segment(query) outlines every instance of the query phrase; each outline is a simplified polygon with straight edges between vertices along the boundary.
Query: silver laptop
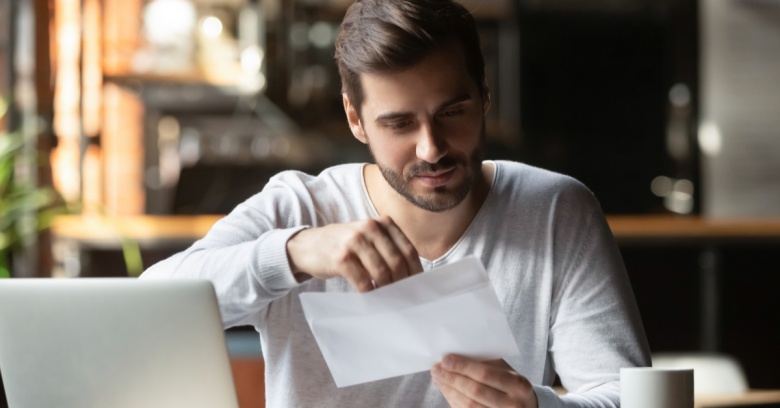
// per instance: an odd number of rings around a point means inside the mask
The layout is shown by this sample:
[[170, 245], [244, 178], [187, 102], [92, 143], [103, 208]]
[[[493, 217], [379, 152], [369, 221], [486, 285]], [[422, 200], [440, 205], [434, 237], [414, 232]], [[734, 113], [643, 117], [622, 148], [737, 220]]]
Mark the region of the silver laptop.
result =
[[238, 407], [219, 311], [213, 287], [207, 280], [140, 280], [125, 278], [82, 278], [78, 279], [0, 279], [0, 368], [10, 408], [23, 407], [97, 408], [212, 407]]

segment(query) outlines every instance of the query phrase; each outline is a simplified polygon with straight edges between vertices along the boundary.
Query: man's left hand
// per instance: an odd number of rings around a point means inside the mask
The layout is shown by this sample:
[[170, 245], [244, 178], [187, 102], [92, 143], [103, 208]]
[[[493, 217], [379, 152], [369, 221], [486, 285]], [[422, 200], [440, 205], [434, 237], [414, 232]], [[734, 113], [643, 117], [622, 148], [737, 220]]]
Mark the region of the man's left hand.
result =
[[498, 360], [490, 362], [480, 362], [456, 355], [447, 355], [431, 369], [433, 380], [451, 406], [456, 408], [465, 407], [483, 407], [494, 408], [501, 407], [538, 408], [538, 402], [531, 383], [524, 377], [516, 372], [502, 360]]

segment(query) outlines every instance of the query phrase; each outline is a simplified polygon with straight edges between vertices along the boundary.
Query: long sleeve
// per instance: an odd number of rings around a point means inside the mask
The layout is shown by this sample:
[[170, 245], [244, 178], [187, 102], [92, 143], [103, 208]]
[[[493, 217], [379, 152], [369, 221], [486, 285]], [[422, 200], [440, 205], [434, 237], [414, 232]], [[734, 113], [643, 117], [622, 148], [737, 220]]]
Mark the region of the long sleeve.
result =
[[[621, 367], [646, 366], [650, 360], [643, 328], [621, 256], [599, 204], [592, 192], [581, 183], [569, 177], [515, 163], [497, 161], [497, 172], [492, 192], [497, 199], [488, 199], [469, 234], [452, 256], [453, 260], [469, 254], [479, 254], [490, 276], [516, 338], [520, 355], [505, 359], [515, 370], [533, 383], [541, 407], [619, 407], [619, 371]], [[564, 396], [557, 395], [551, 387], [557, 374], [568, 393]]]
[[215, 286], [225, 327], [254, 323], [257, 314], [272, 301], [283, 296], [298, 285], [290, 269], [286, 251], [286, 243], [292, 235], [311, 224], [310, 212], [307, 207], [311, 206], [302, 183], [294, 183], [271, 180], [264, 190], [240, 205], [228, 215], [216, 223], [204, 238], [196, 242], [188, 249], [154, 265], [140, 276], [145, 279], [164, 278], [197, 278], [210, 280]]
[[623, 367], [644, 366], [649, 364], [649, 351], [641, 321], [623, 262], [606, 221], [592, 195], [588, 191], [578, 205], [592, 210], [580, 212], [579, 219], [567, 219], [566, 209], [559, 213], [555, 234], [568, 256], [558, 263], [553, 285], [550, 321], [549, 351], [553, 365], [568, 393], [560, 397], [550, 390], [537, 388], [541, 408], [552, 407], [620, 407], [619, 369]]
[[[636, 307], [619, 252], [593, 195], [583, 186], [570, 179], [521, 164], [497, 161], [494, 185], [479, 214], [459, 242], [443, 257], [430, 261], [430, 268], [476, 254], [486, 267], [522, 354], [506, 359], [509, 364], [533, 383], [541, 407], [613, 407], [619, 404], [619, 367], [648, 365], [649, 354]], [[262, 192], [246, 201], [214, 226], [207, 236], [188, 249], [148, 269], [141, 278], [207, 278], [215, 284], [225, 325], [254, 325], [261, 339], [266, 367], [266, 405], [270, 407], [416, 406], [445, 407], [447, 403], [426, 372], [337, 389], [303, 314], [298, 294], [311, 291], [333, 293], [350, 292], [349, 284], [342, 279], [311, 280], [298, 285], [290, 270], [286, 252], [286, 240], [302, 228], [355, 221], [377, 216], [362, 179], [362, 164], [336, 166], [314, 177], [286, 171], [273, 178]], [[550, 387], [557, 372], [569, 394], [559, 397]]]

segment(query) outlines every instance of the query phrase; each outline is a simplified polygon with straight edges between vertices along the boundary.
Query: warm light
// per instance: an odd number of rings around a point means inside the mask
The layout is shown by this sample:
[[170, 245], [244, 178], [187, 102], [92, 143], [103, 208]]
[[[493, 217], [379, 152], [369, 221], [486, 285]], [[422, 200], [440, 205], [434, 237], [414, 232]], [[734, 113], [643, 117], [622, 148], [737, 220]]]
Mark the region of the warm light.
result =
[[77, 202], [81, 197], [81, 171], [80, 167], [81, 157], [80, 141], [81, 135], [81, 111], [80, 107], [81, 95], [80, 48], [81, 22], [81, 2], [76, 0], [56, 0], [55, 5], [54, 42], [55, 59], [57, 64], [55, 70], [54, 106], [53, 127], [58, 140], [57, 147], [52, 150], [51, 155], [52, 174], [54, 186], [68, 203]]
[[263, 51], [257, 46], [250, 46], [242, 51], [241, 56], [241, 63], [242, 69], [247, 73], [252, 73], [250, 74], [259, 73], [262, 65], [263, 55]]
[[[694, 185], [690, 180], [684, 179], [674, 180], [667, 178], [670, 188], [664, 196], [664, 204], [666, 208], [673, 212], [681, 214], [689, 214], [693, 211], [694, 201], [693, 197], [694, 189]], [[662, 186], [667, 188], [667, 185]]]
[[270, 156], [272, 148], [270, 140], [266, 137], [259, 136], [254, 138], [251, 144], [251, 151], [254, 156], [259, 159], [264, 159]]
[[295, 50], [300, 51], [307, 49], [309, 44], [308, 29], [308, 25], [302, 22], [292, 23], [289, 29], [289, 40], [291, 48]]
[[265, 77], [261, 71], [263, 60], [263, 51], [258, 45], [252, 45], [247, 47], [241, 52], [240, 61], [244, 75], [239, 85], [240, 89], [244, 92], [249, 93], [260, 92], [266, 85]]
[[161, 146], [169, 144], [178, 144], [180, 129], [179, 121], [174, 116], [163, 116], [158, 123], [158, 142]]
[[718, 155], [722, 147], [722, 137], [719, 128], [713, 123], [709, 122], [705, 122], [700, 125], [698, 136], [700, 146], [703, 153], [710, 156], [714, 156]]
[[100, 0], [104, 15], [103, 24], [103, 36], [102, 41], [104, 54], [103, 59], [103, 70], [109, 74], [125, 74], [132, 70], [134, 56], [136, 55], [142, 41], [141, 35], [142, 31], [142, 9], [143, 1], [133, 0]]
[[684, 194], [692, 197], [694, 191], [694, 187], [693, 183], [689, 180], [685, 179], [682, 179], [675, 181], [673, 188], [675, 193]]
[[196, 129], [192, 128], [185, 128], [181, 130], [179, 149], [179, 159], [182, 167], [190, 167], [194, 165], [199, 161], [201, 156], [200, 135]]
[[196, 17], [196, 13], [195, 6], [190, 2], [186, 0], [154, 0], [145, 7], [143, 16], [144, 24], [144, 33], [147, 40], [154, 44], [161, 45], [177, 45], [183, 41], [187, 41], [192, 32], [195, 25]]
[[672, 104], [676, 107], [681, 108], [686, 106], [690, 104], [691, 96], [689, 88], [683, 83], [678, 83], [673, 86], [670, 90], [669, 95], [669, 99]]
[[144, 152], [143, 139], [144, 107], [140, 98], [130, 90], [113, 83], [107, 83], [104, 87], [104, 130], [101, 136], [102, 158], [104, 166], [103, 181], [103, 189], [105, 197], [105, 210], [107, 215], [124, 215], [143, 214], [145, 206], [145, 193], [143, 184], [144, 172]]
[[653, 194], [659, 197], [664, 197], [668, 196], [671, 192], [673, 187], [673, 181], [669, 177], [663, 176], [657, 176], [651, 183], [651, 190]]
[[670, 196], [666, 197], [664, 202], [666, 207], [671, 211], [680, 214], [690, 214], [693, 209], [693, 201], [692, 196], [682, 193], [677, 192], [673, 192]]
[[309, 42], [311, 42], [315, 47], [322, 48], [327, 48], [333, 45], [335, 38], [334, 30], [333, 30], [328, 22], [318, 22], [313, 24], [309, 30], [308, 35]]
[[157, 178], [159, 187], [173, 187], [179, 180], [181, 165], [179, 155], [180, 123], [174, 116], [163, 116], [158, 123], [158, 133], [159, 165], [158, 169], [159, 174]]
[[101, 213], [103, 200], [102, 177], [102, 153], [100, 147], [95, 145], [91, 145], [86, 148], [82, 166], [83, 182], [82, 195], [82, 214], [92, 214], [97, 215]]
[[217, 17], [213, 16], [208, 16], [202, 20], [201, 25], [201, 31], [205, 36], [214, 38], [219, 37], [222, 32], [223, 28], [222, 22]]
[[80, 197], [80, 180], [79, 163], [80, 151], [78, 141], [70, 139], [60, 139], [57, 147], [52, 149], [50, 160], [53, 171], [52, 172], [53, 183], [57, 190], [67, 202], [76, 202]]
[[83, 53], [82, 58], [83, 80], [82, 107], [82, 127], [84, 134], [90, 137], [97, 137], [101, 129], [102, 99], [102, 80], [103, 74], [102, 69], [101, 40], [102, 36], [101, 25], [101, 6], [99, 0], [84, 0], [83, 27]]
[[259, 92], [265, 88], [266, 84], [266, 78], [264, 74], [260, 72], [254, 74], [250, 74], [243, 77], [238, 85], [240, 90], [245, 93], [249, 94]]
[[658, 176], [651, 182], [651, 190], [657, 196], [664, 198], [664, 206], [670, 211], [681, 214], [689, 214], [693, 211], [694, 201], [693, 197], [694, 189], [694, 185], [690, 180], [684, 179], [680, 179], [676, 180], [672, 178], [664, 176]]

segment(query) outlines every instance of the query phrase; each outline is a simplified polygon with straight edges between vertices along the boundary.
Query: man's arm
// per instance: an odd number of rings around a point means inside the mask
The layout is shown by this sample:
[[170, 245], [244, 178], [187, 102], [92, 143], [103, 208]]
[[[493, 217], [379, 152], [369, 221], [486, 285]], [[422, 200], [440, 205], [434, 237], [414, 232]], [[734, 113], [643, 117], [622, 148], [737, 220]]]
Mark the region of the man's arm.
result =
[[356, 290], [363, 292], [392, 283], [422, 271], [422, 267], [416, 250], [405, 235], [389, 216], [381, 216], [378, 218], [343, 224], [333, 224], [319, 228], [301, 231], [288, 241], [287, 248], [291, 269], [299, 281], [308, 277], [327, 279], [340, 276], [348, 280]]
[[298, 284], [290, 271], [286, 250], [286, 243], [290, 237], [305, 228], [305, 224], [285, 225], [276, 220], [273, 213], [268, 214], [250, 203], [259, 197], [254, 197], [248, 202], [240, 205], [231, 213], [217, 222], [206, 236], [184, 251], [176, 254], [150, 267], [141, 275], [141, 279], [207, 279], [215, 286], [224, 326], [252, 325], [254, 315], [272, 301], [285, 295]]
[[559, 200], [560, 214], [555, 225], [555, 267], [547, 348], [551, 367], [556, 371], [568, 393], [561, 397], [545, 384], [532, 384], [533, 392], [528, 392], [529, 383], [522, 375], [509, 368], [494, 370], [488, 364], [460, 358], [447, 367], [445, 360], [434, 368], [432, 375], [440, 374], [436, 383], [453, 406], [508, 406], [533, 407], [533, 394], [540, 408], [555, 407], [619, 407], [619, 371], [620, 367], [643, 366], [649, 365], [649, 351], [635, 302], [619, 252], [609, 229], [590, 192], [575, 199]]
[[272, 180], [263, 191], [240, 205], [235, 210], [215, 224], [206, 236], [186, 250], [155, 265], [142, 274], [142, 278], [198, 278], [210, 280], [215, 285], [225, 326], [253, 324], [252, 318], [272, 301], [283, 296], [309, 277], [324, 279], [343, 276], [359, 291], [370, 290], [422, 271], [417, 252], [405, 236], [389, 217], [338, 224], [344, 219], [318, 219], [316, 208], [304, 186]]
[[580, 227], [572, 228], [576, 224], [573, 220], [564, 218], [557, 235], [576, 243], [570, 247], [576, 250], [561, 265], [554, 284], [548, 349], [553, 366], [568, 394], [559, 396], [550, 389], [537, 390], [540, 406], [593, 407], [607, 407], [620, 406], [620, 394], [619, 372], [621, 367], [649, 366], [650, 352], [636, 302], [620, 252], [609, 227], [594, 197], [589, 194], [590, 210], [581, 214]]

